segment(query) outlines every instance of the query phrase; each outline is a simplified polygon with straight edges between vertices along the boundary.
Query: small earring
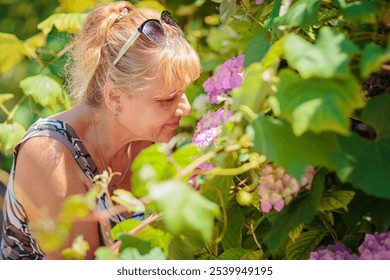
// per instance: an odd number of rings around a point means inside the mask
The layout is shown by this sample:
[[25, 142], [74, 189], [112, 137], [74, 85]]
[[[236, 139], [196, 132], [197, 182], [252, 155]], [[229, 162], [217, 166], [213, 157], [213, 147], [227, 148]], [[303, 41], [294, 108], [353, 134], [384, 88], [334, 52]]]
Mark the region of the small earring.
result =
[[119, 116], [120, 111], [119, 110], [117, 107], [114, 111], [114, 115], [117, 116]]

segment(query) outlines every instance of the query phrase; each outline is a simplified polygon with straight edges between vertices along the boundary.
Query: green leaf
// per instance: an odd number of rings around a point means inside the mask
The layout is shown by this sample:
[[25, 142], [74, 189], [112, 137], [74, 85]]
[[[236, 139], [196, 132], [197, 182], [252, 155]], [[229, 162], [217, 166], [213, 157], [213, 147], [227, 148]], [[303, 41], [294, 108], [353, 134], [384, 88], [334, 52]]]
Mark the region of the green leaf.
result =
[[227, 230], [222, 242], [222, 246], [225, 251], [232, 248], [240, 248], [242, 241], [242, 232], [244, 224], [245, 217], [243, 211], [241, 207], [234, 203], [231, 203], [227, 209], [227, 220], [224, 222], [227, 223]]
[[120, 257], [121, 260], [166, 260], [166, 256], [165, 255], [160, 248], [153, 248], [146, 254], [142, 255], [137, 249], [133, 248], [125, 248]]
[[311, 190], [303, 192], [289, 204], [280, 212], [271, 215], [272, 225], [270, 231], [267, 232], [263, 238], [271, 252], [276, 250], [281, 243], [288, 235], [292, 230], [301, 224], [311, 221], [315, 215], [320, 204], [320, 202], [324, 188], [326, 170], [319, 170], [314, 177]]
[[142, 240], [134, 236], [124, 234], [126, 235], [120, 235], [120, 240], [122, 241], [119, 250], [122, 253], [124, 249], [129, 248], [136, 248], [141, 255], [145, 255], [151, 251], [152, 247], [151, 243], [148, 241]]
[[[177, 171], [171, 162], [168, 161], [166, 150], [168, 146], [165, 144], [154, 144], [142, 150], [138, 156], [134, 160], [131, 167], [133, 176], [131, 177], [132, 183], [132, 192], [135, 196], [140, 197], [146, 196], [148, 192], [146, 186], [148, 180], [144, 179], [152, 179], [156, 181], [160, 181], [172, 178], [177, 172]], [[149, 170], [151, 166], [151, 169], [149, 173], [153, 173], [153, 178], [145, 178], [143, 171], [146, 170], [141, 168], [145, 167], [146, 165]]]
[[26, 51], [22, 41], [17, 38], [14, 34], [0, 33], [0, 73], [6, 73], [10, 70], [16, 65], [22, 61], [26, 54]]
[[172, 156], [175, 161], [179, 166], [183, 168], [193, 162], [195, 158], [201, 155], [200, 151], [198, 146], [195, 145], [190, 143], [183, 146], [182, 146], [174, 152]]
[[260, 63], [253, 63], [247, 68], [245, 72], [245, 76], [243, 82], [240, 87], [233, 90], [231, 94], [233, 98], [232, 110], [237, 110], [242, 105], [247, 106], [256, 112], [260, 111], [264, 105], [266, 97], [272, 93], [272, 83], [268, 81], [263, 79], [263, 76], [268, 75], [272, 76], [273, 74], [272, 70], [268, 70], [264, 71], [264, 66]]
[[383, 12], [382, 5], [379, 1], [357, 1], [343, 5], [342, 9], [342, 13], [347, 21], [354, 23], [362, 23], [373, 24], [377, 23], [377, 17]]
[[249, 42], [246, 49], [244, 61], [244, 67], [246, 68], [253, 63], [262, 61], [265, 56], [271, 47], [272, 45], [270, 41], [265, 38], [264, 34], [261, 33], [252, 38]]
[[27, 96], [31, 96], [34, 100], [34, 101], [43, 106], [48, 107], [53, 110], [54, 110], [58, 100], [60, 100], [63, 95], [63, 89], [61, 85], [54, 79], [50, 77], [45, 75], [39, 74], [40, 75], [31, 76], [24, 79], [20, 82], [20, 86], [24, 92]]
[[223, 0], [220, 6], [220, 19], [222, 24], [225, 24], [228, 19], [236, 13], [236, 1], [234, 0]]
[[95, 252], [96, 259], [99, 260], [119, 260], [119, 257], [112, 251], [107, 247], [99, 247]]
[[319, 133], [328, 131], [346, 135], [350, 135], [350, 117], [355, 110], [364, 106], [363, 98], [360, 92], [360, 88], [358, 83], [352, 76], [347, 79], [328, 79], [312, 78], [305, 80], [301, 79], [298, 74], [290, 70], [282, 70], [279, 75], [281, 80], [277, 93], [269, 98], [269, 103], [275, 115], [284, 119], [292, 123], [292, 127], [295, 135], [299, 136], [308, 131]]
[[81, 235], [80, 235], [73, 241], [72, 246], [71, 248], [67, 248], [65, 249], [61, 252], [62, 256], [66, 259], [80, 260], [85, 259], [87, 252], [90, 248], [88, 242], [84, 240], [83, 236]]
[[85, 217], [95, 208], [95, 204], [86, 197], [87, 196], [81, 195], [72, 195], [72, 196], [66, 199], [63, 204], [61, 208], [60, 215], [60, 219], [66, 222], [68, 222], [72, 221], [77, 218], [81, 218]]
[[302, 26], [314, 24], [318, 22], [318, 10], [322, 0], [299, 0], [293, 4], [288, 10], [286, 14], [285, 14], [280, 17], [275, 18], [273, 21], [273, 27], [286, 26]]
[[87, 15], [88, 14], [82, 13], [57, 13], [52, 15], [42, 22], [37, 25], [38, 29], [42, 31], [46, 35], [48, 35], [54, 26], [60, 32], [74, 33], [78, 33], [81, 29], [84, 21]]
[[284, 167], [287, 172], [294, 177], [301, 178], [308, 165], [319, 166], [324, 166], [330, 169], [335, 170], [346, 165], [347, 162], [340, 148], [339, 144], [335, 135], [328, 133], [315, 134], [308, 132], [300, 136], [296, 136], [289, 125], [279, 120], [271, 119], [264, 116], [258, 116], [252, 124], [255, 133], [254, 150], [265, 156], [276, 164]]
[[387, 49], [385, 49], [373, 42], [371, 42], [365, 46], [362, 57], [361, 62], [361, 73], [362, 77], [366, 78], [372, 73], [380, 70], [381, 66], [381, 65], [390, 60], [390, 43], [388, 44]]
[[150, 184], [149, 191], [149, 198], [156, 203], [159, 210], [163, 212], [163, 219], [166, 226], [169, 231], [174, 234], [179, 234], [187, 229], [192, 230], [200, 234], [205, 241], [211, 241], [212, 238], [214, 218], [218, 216], [220, 212], [218, 205], [206, 199], [185, 183], [177, 181], [167, 181], [160, 183], [156, 183]]
[[[114, 240], [118, 240], [121, 235], [126, 234], [133, 229], [138, 226], [143, 222], [139, 220], [127, 219], [117, 224], [112, 228], [111, 233]], [[147, 226], [147, 228], [152, 228], [149, 226]]]
[[390, 160], [390, 128], [389, 124], [390, 122], [390, 94], [386, 94], [377, 97], [371, 100], [363, 111], [361, 118], [362, 122], [371, 126], [376, 130], [376, 139], [372, 141], [367, 140], [354, 133], [349, 137], [340, 137], [340, 143], [349, 160], [349, 166], [341, 169], [337, 170], [339, 176], [343, 181], [352, 183], [356, 187], [371, 195], [381, 198], [390, 199]]
[[318, 40], [315, 45], [308, 42], [301, 37], [293, 33], [287, 35], [284, 46], [286, 59], [291, 66], [298, 70], [303, 78], [318, 77], [326, 78], [339, 77], [350, 77], [350, 71], [349, 67], [352, 54], [358, 53], [359, 49], [354, 43], [346, 39], [345, 35], [329, 27], [324, 27], [320, 29]]
[[21, 140], [26, 132], [26, 131], [23, 126], [16, 122], [12, 123], [13, 124], [0, 123], [0, 150], [6, 153], [10, 153], [13, 149], [16, 144]]
[[225, 251], [220, 255], [219, 255], [217, 259], [220, 260], [239, 260], [247, 254], [251, 252], [252, 251], [248, 249], [238, 248], [232, 248]]
[[294, 242], [292, 241], [289, 242], [286, 249], [286, 255], [287, 259], [294, 260], [303, 260], [308, 258], [310, 253], [317, 248], [321, 241], [327, 234], [325, 230], [318, 230], [314, 229], [314, 230], [307, 231], [300, 234], [298, 238]]
[[122, 206], [126, 207], [127, 211], [130, 212], [143, 212], [145, 211], [145, 207], [143, 203], [141, 201], [134, 197], [134, 195], [130, 192], [126, 190], [122, 189], [117, 189], [112, 193], [114, 194], [111, 198], [112, 200]]
[[347, 207], [352, 200], [354, 196], [355, 192], [351, 191], [343, 190], [331, 190], [326, 192], [325, 192], [320, 204], [319, 211], [333, 211], [342, 208], [346, 211], [348, 210], [348, 207]]
[[273, 4], [273, 7], [271, 12], [267, 20], [265, 20], [264, 24], [264, 28], [267, 30], [274, 26], [273, 25], [275, 20], [275, 19], [279, 17], [280, 8], [282, 3], [282, 0], [275, 0]]

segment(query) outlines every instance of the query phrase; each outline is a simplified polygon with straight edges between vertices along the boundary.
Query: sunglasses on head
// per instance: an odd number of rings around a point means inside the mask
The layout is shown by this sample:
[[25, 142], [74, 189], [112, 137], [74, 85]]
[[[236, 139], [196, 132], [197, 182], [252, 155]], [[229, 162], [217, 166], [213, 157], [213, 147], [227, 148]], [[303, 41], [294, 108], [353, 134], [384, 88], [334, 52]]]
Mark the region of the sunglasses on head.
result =
[[165, 36], [165, 32], [162, 23], [163, 22], [172, 26], [182, 32], [181, 29], [172, 17], [172, 15], [167, 11], [165, 10], [161, 13], [160, 20], [154, 19], [149, 19], [145, 21], [137, 28], [137, 32], [129, 38], [120, 50], [116, 58], [113, 63], [115, 66], [117, 63], [136, 40], [142, 33], [150, 40], [156, 43], [162, 42]]

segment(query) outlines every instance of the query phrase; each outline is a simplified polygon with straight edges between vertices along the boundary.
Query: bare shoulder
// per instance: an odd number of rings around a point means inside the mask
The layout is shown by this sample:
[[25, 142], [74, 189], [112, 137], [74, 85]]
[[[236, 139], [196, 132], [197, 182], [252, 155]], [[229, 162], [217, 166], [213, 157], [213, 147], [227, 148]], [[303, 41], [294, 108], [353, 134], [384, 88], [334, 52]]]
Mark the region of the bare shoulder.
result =
[[78, 166], [71, 153], [65, 145], [55, 139], [47, 137], [34, 137], [23, 143], [20, 149], [16, 163], [15, 172], [14, 188], [15, 194], [22, 203], [27, 204], [32, 203], [36, 205], [44, 205], [49, 208], [49, 212], [56, 214], [58, 206], [63, 199], [69, 195], [86, 192], [88, 181], [84, 174]]

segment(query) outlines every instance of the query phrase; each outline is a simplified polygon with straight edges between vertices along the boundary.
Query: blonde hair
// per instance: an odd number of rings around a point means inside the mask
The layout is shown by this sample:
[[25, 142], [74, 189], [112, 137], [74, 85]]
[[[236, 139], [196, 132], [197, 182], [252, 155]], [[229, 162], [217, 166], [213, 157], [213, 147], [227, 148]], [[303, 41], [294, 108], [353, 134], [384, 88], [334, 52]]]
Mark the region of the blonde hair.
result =
[[[184, 38], [179, 30], [162, 22], [165, 33], [165, 40], [158, 44], [152, 41], [142, 34], [127, 51], [114, 67], [113, 62], [121, 48], [143, 22], [148, 19], [160, 19], [160, 14], [155, 11], [144, 9], [136, 9], [129, 3], [124, 1], [105, 4], [91, 11], [88, 16], [82, 29], [75, 39], [75, 46], [68, 62], [69, 80], [68, 86], [69, 94], [78, 102], [83, 101], [92, 106], [98, 107], [103, 99], [104, 84], [110, 82], [119, 89], [125, 91], [131, 97], [151, 88], [159, 81], [163, 86], [162, 90], [184, 90], [190, 83], [198, 78], [200, 74], [200, 65], [199, 58], [195, 51]], [[129, 13], [120, 17], [121, 13], [126, 7]]]

